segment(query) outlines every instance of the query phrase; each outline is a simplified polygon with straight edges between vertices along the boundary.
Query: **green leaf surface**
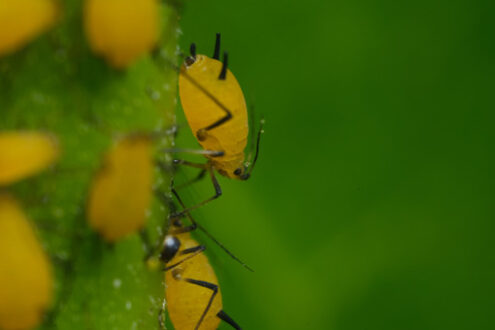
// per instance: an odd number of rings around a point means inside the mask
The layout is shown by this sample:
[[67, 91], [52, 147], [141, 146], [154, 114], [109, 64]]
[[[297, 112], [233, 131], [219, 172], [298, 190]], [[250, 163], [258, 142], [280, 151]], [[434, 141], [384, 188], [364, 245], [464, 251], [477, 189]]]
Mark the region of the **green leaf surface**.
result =
[[[56, 165], [40, 175], [27, 179], [7, 188], [20, 201], [36, 228], [43, 245], [54, 264], [56, 297], [51, 310], [47, 315], [42, 329], [149, 329], [158, 327], [158, 314], [162, 305], [164, 292], [162, 271], [148, 269], [143, 259], [145, 252], [140, 238], [136, 233], [110, 246], [88, 228], [85, 211], [91, 180], [101, 164], [103, 154], [116, 138], [136, 132], [162, 132], [175, 124], [176, 73], [166, 61], [159, 61], [150, 54], [139, 59], [125, 70], [114, 70], [90, 51], [82, 27], [82, 1], [66, 1], [62, 9], [63, 14], [54, 28], [12, 55], [0, 58], [0, 130], [18, 130], [29, 129], [47, 131], [55, 135], [59, 142], [62, 154]], [[173, 61], [177, 41], [177, 14], [176, 9], [161, 5], [162, 29], [158, 53]], [[147, 230], [153, 244], [164, 227], [167, 211], [156, 199], [149, 212]], [[156, 188], [169, 189], [170, 175], [155, 169]], [[156, 150], [171, 143], [173, 137], [163, 134], [156, 142]], [[165, 158], [157, 152], [156, 158]]]

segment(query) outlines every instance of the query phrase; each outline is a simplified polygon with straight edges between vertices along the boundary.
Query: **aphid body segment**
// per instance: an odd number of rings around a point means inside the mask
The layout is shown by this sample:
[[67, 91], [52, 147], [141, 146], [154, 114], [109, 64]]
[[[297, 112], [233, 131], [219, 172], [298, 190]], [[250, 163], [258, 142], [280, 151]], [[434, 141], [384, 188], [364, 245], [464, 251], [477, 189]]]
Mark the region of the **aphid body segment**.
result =
[[174, 221], [163, 243], [163, 248], [159, 258], [165, 263], [166, 300], [168, 312], [175, 329], [179, 330], [202, 329], [207, 330], [216, 329], [222, 319], [236, 329], [241, 329], [237, 323], [222, 310], [222, 300], [221, 293], [217, 278], [212, 267], [203, 252], [206, 248], [191, 238], [190, 232], [196, 229], [196, 222], [190, 218], [193, 224], [185, 228], [178, 219]]
[[132, 135], [119, 140], [107, 153], [101, 168], [93, 180], [88, 203], [88, 215], [90, 226], [102, 235], [104, 239], [110, 242], [114, 242], [125, 236], [135, 232], [144, 226], [146, 219], [146, 213], [150, 206], [152, 195], [153, 165], [152, 158], [152, 142], [150, 137], [142, 135]]
[[55, 22], [57, 13], [56, 3], [52, 0], [2, 0], [0, 3], [0, 55], [7, 54], [15, 51], [46, 30]]
[[5, 131], [0, 133], [0, 185], [6, 185], [37, 173], [54, 163], [59, 154], [59, 150], [56, 141], [53, 136], [44, 133], [31, 131]]
[[[167, 307], [171, 319], [174, 325], [175, 329], [194, 329], [208, 304], [212, 295], [213, 291], [209, 288], [196, 285], [181, 279], [195, 279], [215, 285], [218, 291], [212, 302], [210, 307], [201, 324], [199, 329], [216, 329], [221, 321], [216, 315], [222, 308], [222, 298], [217, 278], [207, 258], [203, 253], [199, 253], [192, 258], [184, 262], [175, 268], [165, 273], [166, 291], [166, 299], [169, 303]], [[191, 238], [189, 232], [175, 236], [179, 239], [181, 247], [177, 256], [170, 261], [171, 265], [188, 255], [180, 255], [181, 251], [199, 246], [198, 242]]]
[[51, 265], [40, 244], [28, 220], [15, 200], [6, 193], [0, 193], [0, 329], [8, 330], [13, 329], [29, 329], [35, 327], [41, 322], [43, 313], [49, 306], [52, 300], [53, 279]]
[[[215, 156], [207, 155], [214, 168], [227, 177], [241, 179], [240, 174], [233, 174], [238, 169], [244, 169], [244, 150], [247, 144], [248, 130], [248, 119], [246, 103], [240, 85], [230, 70], [226, 68], [224, 78], [220, 77], [224, 66], [219, 60], [202, 55], [196, 55], [188, 58], [180, 70], [188, 75], [180, 74], [179, 79], [179, 88], [181, 103], [190, 127], [201, 145], [205, 150], [222, 151], [224, 156]], [[211, 128], [212, 124], [217, 126]], [[224, 122], [219, 123], [223, 118]], [[226, 112], [225, 107], [230, 113]]]
[[85, 30], [91, 47], [94, 52], [102, 56], [113, 66], [117, 68], [125, 68], [136, 59], [151, 50], [157, 42], [159, 35], [159, 0], [85, 0], [84, 21]]

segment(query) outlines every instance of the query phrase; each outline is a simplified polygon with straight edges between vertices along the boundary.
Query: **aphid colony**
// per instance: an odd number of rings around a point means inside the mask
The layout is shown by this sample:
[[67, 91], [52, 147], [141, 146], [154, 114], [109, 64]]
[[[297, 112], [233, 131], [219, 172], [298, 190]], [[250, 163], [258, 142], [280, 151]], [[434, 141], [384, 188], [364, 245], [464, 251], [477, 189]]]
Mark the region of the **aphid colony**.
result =
[[[223, 310], [220, 287], [212, 267], [203, 252], [207, 248], [191, 238], [190, 233], [197, 228], [203, 229], [188, 212], [220, 196], [221, 189], [215, 177], [215, 171], [226, 177], [244, 180], [249, 178], [257, 158], [261, 128], [257, 136], [256, 151], [252, 165], [250, 154], [246, 163], [244, 152], [248, 136], [248, 116], [243, 93], [235, 77], [228, 68], [228, 54], [224, 53], [222, 63], [220, 59], [220, 35], [217, 36], [213, 58], [196, 53], [195, 45], [191, 45], [191, 53], [179, 70], [179, 95], [189, 125], [203, 150], [194, 152], [204, 155], [208, 160], [204, 164], [178, 160], [173, 163], [201, 169], [197, 179], [208, 173], [215, 188], [215, 195], [190, 207], [185, 206], [176, 191], [171, 189], [183, 209], [169, 217], [167, 232], [160, 245], [159, 254], [165, 274], [167, 309], [175, 329], [216, 329], [222, 319], [236, 329], [241, 329]], [[55, 164], [59, 156], [59, 148], [55, 137], [47, 133], [34, 131], [2, 131], [0, 138], [0, 329], [30, 329], [40, 324], [44, 313], [50, 309], [53, 301], [53, 278], [50, 258], [45, 254], [19, 201], [7, 191], [8, 185], [36, 174]], [[119, 139], [103, 156], [101, 165], [90, 185], [86, 210], [87, 223], [107, 242], [114, 243], [141, 230], [146, 224], [146, 212], [154, 196], [153, 185], [153, 172], [156, 164], [153, 159], [155, 137], [145, 132], [136, 132]], [[124, 68], [137, 57], [152, 48], [157, 39], [156, 1], [150, 0], [135, 2], [127, 0], [85, 0], [85, 27], [92, 49], [116, 68]], [[0, 55], [12, 52], [53, 24], [58, 9], [51, 0], [19, 0], [19, 8], [0, 3], [0, 18], [13, 15], [21, 11], [21, 3], [34, 17], [29, 23], [9, 21], [11, 25], [21, 25], [20, 33], [5, 37], [0, 30]], [[122, 20], [134, 20], [147, 23], [141, 24], [138, 31], [127, 31], [147, 36], [131, 48], [118, 29]], [[187, 218], [191, 225], [183, 225], [182, 217]], [[116, 16], [114, 9], [116, 5], [121, 9]], [[174, 152], [187, 150], [175, 149], [167, 151]]]

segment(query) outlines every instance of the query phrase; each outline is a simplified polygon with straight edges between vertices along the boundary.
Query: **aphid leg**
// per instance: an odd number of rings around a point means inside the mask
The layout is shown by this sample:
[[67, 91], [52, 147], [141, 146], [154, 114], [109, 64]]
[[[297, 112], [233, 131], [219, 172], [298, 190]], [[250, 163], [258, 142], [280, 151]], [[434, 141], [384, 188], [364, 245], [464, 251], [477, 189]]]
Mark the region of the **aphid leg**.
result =
[[[219, 241], [202, 226], [195, 221], [190, 214], [191, 213], [187, 213], [187, 218], [191, 221], [192, 225], [188, 227], [193, 227], [194, 225], [194, 229], [188, 230], [190, 231], [194, 230], [198, 228], [225, 252], [232, 258], [239, 263], [244, 267], [249, 270], [249, 271], [254, 272], [254, 270], [241, 260], [237, 257], [231, 252]], [[172, 191], [179, 203], [183, 208], [186, 208], [185, 205], [175, 189], [172, 189]]]
[[241, 330], [241, 327], [228, 315], [222, 310], [221, 311], [217, 313], [217, 317], [218, 317], [222, 320], [230, 325], [235, 329], [237, 330]]
[[232, 116], [231, 111], [225, 108], [221, 108], [226, 112], [226, 115], [210, 125], [204, 128], [199, 129], [196, 133], [197, 138], [201, 141], [205, 140], [206, 131], [208, 131], [215, 128], [220, 126], [225, 123], [231, 119], [232, 119]]
[[192, 284], [207, 288], [213, 291], [213, 292], [208, 303], [195, 328], [195, 330], [197, 330], [199, 327], [210, 308], [214, 299], [218, 292], [218, 285], [209, 282], [198, 280], [197, 280], [186, 278], [185, 281]]
[[185, 165], [191, 167], [202, 169], [206, 169], [208, 168], [208, 164], [206, 163], [195, 163], [184, 160], [178, 159], [174, 159], [173, 162], [174, 165]]
[[188, 186], [203, 179], [207, 171], [206, 169], [202, 169], [197, 175], [196, 177], [192, 179], [181, 184], [182, 185], [175, 186], [175, 189], [178, 190]]
[[[187, 71], [180, 68], [168, 58], [161, 56], [159, 58], [167, 62], [172, 68], [186, 79], [198, 89], [212, 101], [221, 109], [225, 112], [225, 116], [208, 126], [204, 128], [199, 129], [196, 133], [197, 139], [201, 140], [205, 138], [205, 132], [217, 127], [221, 125], [226, 122], [232, 118], [232, 114], [230, 110], [216, 97], [205, 88], [197, 81], [187, 73]], [[185, 59], [186, 64], [192, 61], [194, 62], [193, 51], [195, 54], [195, 46], [191, 45], [192, 49], [191, 56]], [[225, 58], [224, 60], [224, 66], [226, 67]]]
[[184, 262], [185, 261], [190, 259], [199, 254], [203, 252], [206, 248], [204, 245], [198, 245], [198, 246], [190, 248], [184, 250], [179, 253], [181, 255], [186, 255], [187, 253], [187, 256], [176, 263], [172, 265], [168, 266], [166, 266], [163, 270], [163, 271], [167, 271], [173, 269]]
[[[221, 196], [222, 195], [222, 191], [220, 186], [216, 178], [214, 173], [214, 169], [208, 164], [210, 163], [202, 164], [202, 165], [207, 166], [206, 167], [210, 175], [215, 191], [215, 195], [193, 206], [187, 208], [178, 213], [174, 214], [173, 217], [177, 217], [181, 218], [182, 217], [187, 213], [206, 204], [211, 201]], [[181, 161], [181, 164], [187, 165], [189, 166], [196, 167], [200, 164], [193, 163], [190, 163], [186, 161]], [[202, 167], [197, 167], [200, 168]]]
[[165, 149], [162, 149], [163, 152], [168, 153], [185, 153], [196, 154], [214, 157], [219, 157], [224, 155], [223, 151], [208, 150], [200, 149], [194, 149], [174, 148], [169, 148]]
[[[244, 174], [240, 176], [242, 180], [246, 180], [249, 179], [258, 159], [260, 146], [261, 136], [264, 132], [263, 128], [264, 124], [264, 119], [260, 120], [260, 125], [259, 130], [257, 136], [256, 145], [256, 149], [254, 158], [253, 162], [244, 168]], [[251, 158], [251, 154], [250, 153], [249, 158], [250, 159]]]
[[[166, 236], [168, 232], [164, 229], [161, 234], [160, 237], [155, 244], [151, 244], [148, 235], [144, 230], [140, 231], [140, 235], [146, 250], [144, 261], [148, 260], [162, 249], [162, 243]], [[167, 224], [168, 230], [172, 234], [178, 234], [192, 231], [196, 229], [196, 222], [193, 220], [188, 213], [188, 217], [192, 224], [186, 227], [182, 226], [174, 229], [171, 228], [170, 224], [180, 219], [174, 218], [171, 215], [169, 218], [169, 223]], [[154, 190], [154, 195], [169, 209], [171, 214], [174, 214], [176, 210], [176, 207], [171, 196], [164, 192], [158, 189]]]

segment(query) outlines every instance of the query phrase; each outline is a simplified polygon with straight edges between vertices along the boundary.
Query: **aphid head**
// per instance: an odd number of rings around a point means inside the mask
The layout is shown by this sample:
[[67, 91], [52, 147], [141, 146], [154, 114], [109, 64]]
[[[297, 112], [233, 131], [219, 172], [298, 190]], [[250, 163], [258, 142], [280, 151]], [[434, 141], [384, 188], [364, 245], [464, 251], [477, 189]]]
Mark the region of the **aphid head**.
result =
[[247, 173], [248, 169], [247, 165], [242, 167], [239, 167], [235, 169], [233, 173], [235, 177], [236, 178], [240, 180], [246, 180], [250, 177], [250, 173]]
[[177, 253], [179, 249], [181, 244], [178, 238], [174, 236], [170, 235], [167, 235], [164, 240], [162, 252], [160, 254], [160, 260], [166, 263], [167, 263], [174, 258], [174, 257]]

